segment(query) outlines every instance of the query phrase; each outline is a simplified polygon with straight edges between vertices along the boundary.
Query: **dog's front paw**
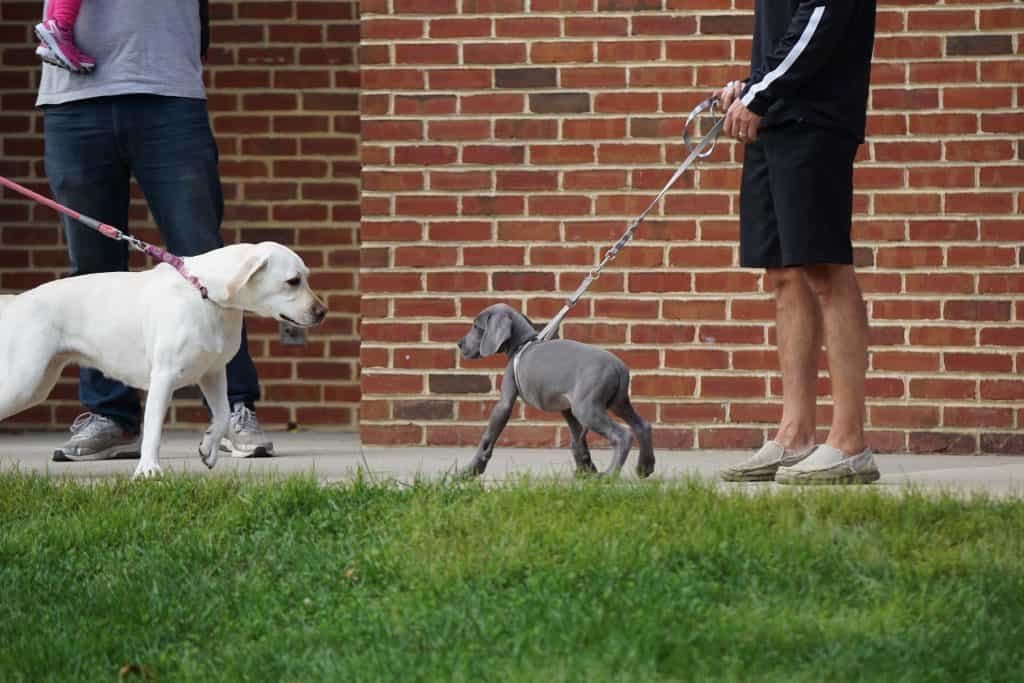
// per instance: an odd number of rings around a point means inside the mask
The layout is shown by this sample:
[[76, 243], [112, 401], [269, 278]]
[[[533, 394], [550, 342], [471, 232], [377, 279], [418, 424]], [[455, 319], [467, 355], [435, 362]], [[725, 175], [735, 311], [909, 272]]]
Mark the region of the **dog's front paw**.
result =
[[135, 470], [132, 477], [132, 480], [145, 479], [159, 477], [162, 473], [161, 467], [156, 463], [148, 463], [140, 461]]
[[461, 480], [470, 480], [482, 475], [487, 465], [474, 460], [465, 467], [459, 470], [456, 475], [456, 479]]
[[199, 456], [204, 465], [206, 465], [208, 469], [213, 469], [217, 463], [219, 458], [219, 452], [217, 448], [209, 452], [204, 452], [202, 445], [199, 449]]
[[211, 432], [207, 432], [198, 447], [198, 451], [201, 461], [211, 470], [217, 463], [219, 458], [220, 450], [219, 446], [221, 438], [219, 435], [215, 435]]

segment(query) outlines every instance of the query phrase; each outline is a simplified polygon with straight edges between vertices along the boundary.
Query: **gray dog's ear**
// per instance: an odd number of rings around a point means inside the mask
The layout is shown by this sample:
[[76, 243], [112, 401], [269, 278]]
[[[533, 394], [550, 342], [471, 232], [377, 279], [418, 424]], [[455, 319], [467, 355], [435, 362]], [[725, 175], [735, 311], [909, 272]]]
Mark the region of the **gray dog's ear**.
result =
[[511, 319], [508, 315], [492, 314], [486, 323], [480, 348], [480, 352], [481, 356], [490, 356], [497, 352], [501, 347], [511, 337]]

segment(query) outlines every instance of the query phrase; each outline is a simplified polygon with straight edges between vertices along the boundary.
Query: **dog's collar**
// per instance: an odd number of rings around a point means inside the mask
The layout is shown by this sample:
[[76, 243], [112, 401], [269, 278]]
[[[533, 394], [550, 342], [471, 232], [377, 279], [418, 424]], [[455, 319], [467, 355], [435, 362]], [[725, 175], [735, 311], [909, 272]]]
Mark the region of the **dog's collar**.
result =
[[204, 300], [208, 299], [208, 290], [197, 277], [193, 275], [188, 271], [182, 258], [154, 245], [146, 243], [140, 243], [144, 245], [142, 251], [151, 257], [169, 265], [175, 269], [184, 279], [197, 289], [201, 296]]
[[538, 336], [533, 336], [525, 341], [525, 342], [512, 351], [513, 377], [516, 387], [517, 392], [522, 396], [521, 383], [519, 377], [519, 367], [520, 359], [526, 349], [538, 341]]
[[517, 346], [508, 350], [509, 354], [513, 356], [513, 357], [524, 350], [528, 346], [534, 342], [538, 341], [539, 337], [535, 334], [533, 336], [529, 337], [522, 342]]

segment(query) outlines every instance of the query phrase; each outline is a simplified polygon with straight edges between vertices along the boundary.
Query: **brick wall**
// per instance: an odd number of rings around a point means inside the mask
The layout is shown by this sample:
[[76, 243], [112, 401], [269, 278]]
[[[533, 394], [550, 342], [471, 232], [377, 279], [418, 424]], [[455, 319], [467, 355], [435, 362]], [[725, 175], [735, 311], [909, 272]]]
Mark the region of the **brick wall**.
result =
[[[206, 76], [212, 121], [221, 154], [221, 171], [226, 196], [225, 241], [276, 240], [296, 248], [313, 270], [313, 286], [327, 298], [332, 312], [324, 326], [310, 332], [305, 346], [281, 346], [276, 323], [249, 316], [250, 348], [258, 366], [264, 395], [258, 414], [269, 426], [295, 425], [354, 429], [359, 398], [357, 323], [359, 302], [357, 289], [359, 208], [358, 119], [358, 13], [356, 0], [320, 0], [291, 2], [212, 2], [212, 44]], [[42, 117], [32, 106], [40, 72], [30, 32], [41, 11], [42, 1], [3, 0], [0, 10], [0, 173], [49, 195], [42, 164]], [[0, 288], [19, 291], [67, 273], [67, 256], [56, 214], [7, 192], [0, 196]], [[3, 423], [3, 428], [65, 426], [78, 412], [76, 370], [70, 369], [47, 403]], [[202, 425], [207, 419], [192, 390], [175, 401], [171, 417], [176, 424]], [[133, 202], [132, 226], [143, 239], [160, 242], [142, 200]], [[144, 258], [135, 258], [134, 266], [148, 266]]]
[[[365, 443], [476, 444], [495, 397], [504, 359], [464, 362], [453, 347], [477, 311], [498, 300], [514, 304], [538, 322], [548, 319], [629, 221], [651, 199], [680, 160], [681, 116], [714, 87], [747, 73], [752, 0], [366, 0], [362, 1], [362, 436]], [[881, 450], [1024, 453], [1024, 276], [1021, 272], [1024, 188], [1024, 10], [1018, 2], [905, 0], [879, 3], [869, 134], [856, 171], [855, 228], [858, 261], [872, 326], [868, 414], [871, 444]], [[771, 432], [781, 412], [772, 307], [758, 272], [735, 268], [740, 147], [727, 143], [681, 182], [562, 326], [562, 336], [604, 345], [623, 357], [632, 368], [635, 403], [652, 422], [659, 447], [755, 447]], [[504, 445], [548, 445], [568, 438], [559, 418], [520, 407], [501, 440]], [[820, 404], [819, 426], [828, 426], [830, 409], [827, 397]]]

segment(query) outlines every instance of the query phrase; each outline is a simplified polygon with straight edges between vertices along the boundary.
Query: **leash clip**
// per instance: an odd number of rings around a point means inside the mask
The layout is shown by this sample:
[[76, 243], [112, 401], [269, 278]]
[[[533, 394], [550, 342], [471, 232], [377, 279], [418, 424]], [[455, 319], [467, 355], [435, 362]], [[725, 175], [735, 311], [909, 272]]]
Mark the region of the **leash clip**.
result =
[[[720, 100], [717, 94], [700, 102], [689, 114], [683, 127], [683, 142], [688, 152], [692, 153], [697, 145], [693, 141], [690, 132], [691, 128], [703, 113], [708, 113], [712, 118], [712, 125], [717, 124], [722, 118], [723, 113], [720, 108]], [[712, 154], [717, 144], [717, 133], [708, 148], [696, 156], [700, 158], [706, 158]]]

